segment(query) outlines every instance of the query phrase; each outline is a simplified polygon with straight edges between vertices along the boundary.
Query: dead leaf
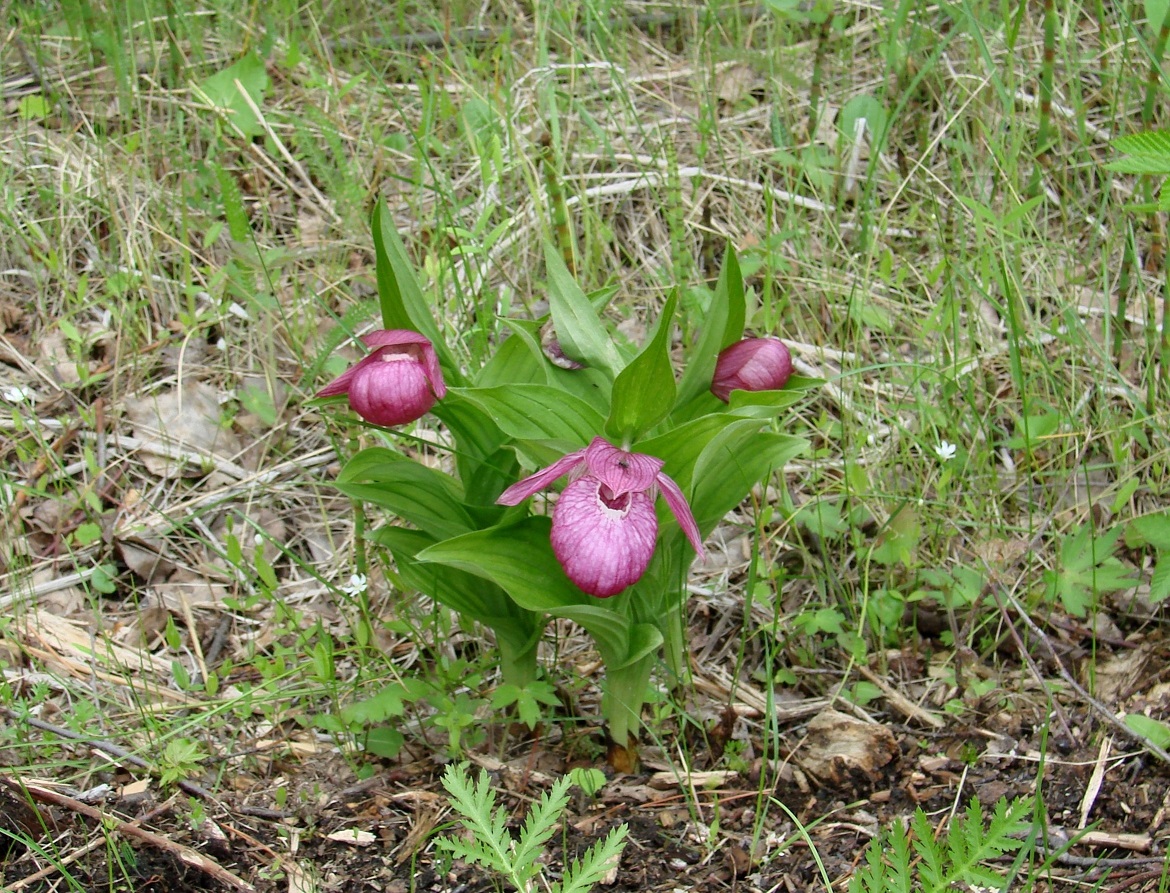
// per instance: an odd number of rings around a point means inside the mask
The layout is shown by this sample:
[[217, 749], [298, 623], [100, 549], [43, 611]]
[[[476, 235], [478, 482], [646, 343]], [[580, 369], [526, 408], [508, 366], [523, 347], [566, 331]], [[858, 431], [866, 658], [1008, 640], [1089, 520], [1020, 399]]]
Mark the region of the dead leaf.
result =
[[327, 838], [334, 841], [362, 847], [371, 845], [377, 840], [376, 836], [370, 832], [354, 828], [349, 828], [336, 831], [328, 835]]
[[1099, 700], [1106, 705], [1114, 705], [1119, 704], [1132, 694], [1144, 680], [1145, 670], [1151, 659], [1151, 648], [1145, 644], [1134, 649], [1113, 654], [1098, 662], [1094, 678], [1094, 692]]
[[799, 762], [804, 769], [822, 781], [840, 786], [859, 774], [872, 781], [877, 780], [879, 771], [901, 753], [892, 732], [883, 725], [866, 722], [833, 710], [827, 710], [810, 720], [807, 736], [799, 756]]
[[127, 406], [127, 414], [133, 426], [134, 437], [146, 443], [154, 441], [188, 452], [208, 456], [208, 462], [200, 464], [179, 458], [142, 451], [142, 460], [151, 473], [164, 477], [200, 477], [212, 470], [215, 456], [230, 461], [240, 450], [239, 438], [220, 426], [221, 413], [216, 390], [203, 382], [189, 381], [180, 388], [172, 388], [155, 396], [143, 398]]

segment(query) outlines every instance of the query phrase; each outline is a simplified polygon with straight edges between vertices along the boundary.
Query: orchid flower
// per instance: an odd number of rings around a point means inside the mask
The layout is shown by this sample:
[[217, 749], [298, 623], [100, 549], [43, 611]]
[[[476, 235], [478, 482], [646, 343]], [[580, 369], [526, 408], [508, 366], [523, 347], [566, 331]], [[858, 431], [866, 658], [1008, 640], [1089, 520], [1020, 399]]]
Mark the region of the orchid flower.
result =
[[317, 398], [346, 394], [351, 408], [365, 420], [377, 425], [389, 427], [405, 424], [420, 418], [447, 392], [433, 345], [425, 336], [408, 330], [376, 330], [364, 336], [362, 340], [373, 351], [316, 394]]
[[622, 450], [597, 436], [586, 449], [566, 455], [543, 470], [507, 488], [496, 502], [514, 506], [568, 473], [572, 478], [554, 507], [551, 540], [554, 553], [570, 579], [585, 592], [601, 598], [613, 596], [641, 578], [649, 564], [655, 548], [658, 526], [654, 503], [659, 490], [699, 557], [704, 554], [697, 524], [678, 484], [662, 471], [663, 461], [655, 457]]

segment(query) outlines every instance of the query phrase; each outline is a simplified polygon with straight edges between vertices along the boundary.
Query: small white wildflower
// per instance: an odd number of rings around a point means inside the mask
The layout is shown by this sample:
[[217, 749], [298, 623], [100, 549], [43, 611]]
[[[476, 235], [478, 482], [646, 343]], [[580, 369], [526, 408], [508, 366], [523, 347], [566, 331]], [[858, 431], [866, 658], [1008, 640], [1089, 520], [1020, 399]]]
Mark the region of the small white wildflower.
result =
[[940, 460], [944, 462], [952, 458], [956, 455], [957, 449], [956, 445], [951, 443], [946, 440], [941, 440], [934, 448], [936, 454]]
[[35, 394], [30, 390], [26, 388], [18, 386], [6, 386], [0, 392], [0, 396], [7, 402], [12, 404], [27, 402], [31, 403], [35, 402]]
[[226, 350], [227, 344], [225, 338], [219, 338], [215, 344], [215, 348], [220, 351]]
[[245, 321], [250, 320], [250, 316], [247, 310], [237, 302], [233, 301], [229, 305], [227, 309], [229, 314]]
[[264, 542], [264, 538], [262, 534], [256, 533], [254, 536], [254, 541], [255, 545], [262, 545]]
[[365, 592], [367, 587], [367, 576], [355, 573], [350, 578], [346, 586], [341, 587], [341, 591], [347, 595], [353, 597]]

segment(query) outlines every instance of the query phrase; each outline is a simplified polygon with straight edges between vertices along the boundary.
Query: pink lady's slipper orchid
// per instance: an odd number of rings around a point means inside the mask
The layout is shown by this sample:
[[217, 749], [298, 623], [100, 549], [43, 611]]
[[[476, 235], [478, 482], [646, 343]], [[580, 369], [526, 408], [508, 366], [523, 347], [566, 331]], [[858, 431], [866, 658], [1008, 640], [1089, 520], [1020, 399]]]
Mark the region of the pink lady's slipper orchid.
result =
[[317, 393], [317, 398], [346, 394], [351, 408], [365, 420], [377, 425], [389, 427], [405, 424], [421, 417], [447, 392], [433, 345], [427, 338], [413, 331], [399, 330], [377, 330], [362, 337], [363, 342], [372, 349], [371, 353]]
[[712, 394], [727, 403], [732, 390], [758, 391], [781, 389], [792, 374], [793, 366], [789, 349], [780, 341], [773, 338], [749, 338], [737, 342], [725, 348], [718, 356], [711, 388]]
[[496, 502], [514, 506], [568, 473], [572, 479], [554, 506], [551, 537], [554, 553], [570, 579], [585, 592], [598, 597], [612, 597], [642, 577], [654, 553], [658, 527], [654, 504], [659, 489], [697, 555], [704, 555], [699, 530], [683, 494], [677, 483], [661, 471], [664, 462], [659, 458], [622, 450], [597, 437], [584, 449], [565, 456], [547, 468], [509, 487]]

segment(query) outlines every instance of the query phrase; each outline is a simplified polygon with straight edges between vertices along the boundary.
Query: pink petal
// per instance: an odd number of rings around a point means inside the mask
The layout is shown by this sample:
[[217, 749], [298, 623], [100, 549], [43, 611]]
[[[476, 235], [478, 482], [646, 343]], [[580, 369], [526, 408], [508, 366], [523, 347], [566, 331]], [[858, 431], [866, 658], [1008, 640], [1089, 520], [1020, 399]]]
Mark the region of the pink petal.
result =
[[638, 580], [646, 571], [654, 552], [658, 526], [652, 498], [646, 491], [636, 491], [604, 499], [604, 483], [590, 474], [566, 486], [554, 508], [551, 541], [556, 556], [570, 579], [585, 592], [598, 597], [611, 597]]
[[612, 445], [598, 436], [591, 442], [584, 455], [590, 474], [598, 478], [616, 495], [631, 492], [648, 491], [654, 484], [655, 478], [664, 463], [656, 457], [626, 451]]
[[416, 332], [408, 330], [388, 330], [380, 329], [369, 332], [360, 339], [369, 347], [374, 348], [382, 347], [416, 345], [420, 347], [431, 346], [431, 342], [424, 336]]
[[407, 330], [376, 330], [363, 336], [362, 340], [368, 347], [402, 347], [419, 358], [424, 365], [436, 397], [441, 400], [446, 395], [446, 387], [442, 375], [437, 356], [431, 341], [419, 333]]
[[551, 465], [507, 488], [496, 500], [497, 504], [508, 505], [516, 505], [537, 492], [544, 489], [557, 479], [568, 473], [584, 461], [586, 450], [580, 450], [564, 456]]
[[374, 424], [389, 427], [405, 424], [420, 418], [433, 406], [436, 398], [430, 381], [422, 364], [412, 356], [396, 354], [383, 349], [362, 360], [355, 368], [348, 386], [349, 404], [360, 417]]
[[788, 380], [793, 370], [791, 355], [786, 345], [774, 338], [747, 338], [728, 346], [719, 354], [714, 373], [711, 389], [715, 396], [726, 402], [732, 390], [740, 389], [751, 391], [772, 390], [782, 388]]
[[699, 529], [684, 495], [675, 481], [663, 472], [657, 475], [657, 483], [667, 504], [696, 553], [700, 559], [706, 558]]
[[362, 364], [371, 358], [367, 357], [350, 367], [339, 376], [319, 391], [314, 397], [318, 398], [334, 396], [347, 393], [351, 380]]

